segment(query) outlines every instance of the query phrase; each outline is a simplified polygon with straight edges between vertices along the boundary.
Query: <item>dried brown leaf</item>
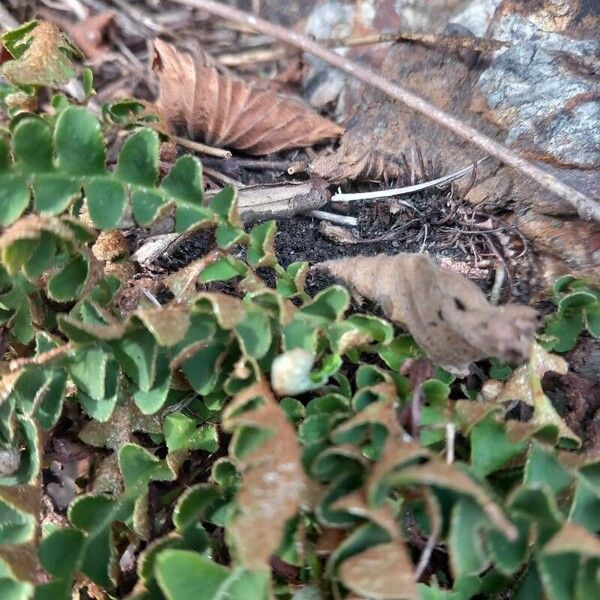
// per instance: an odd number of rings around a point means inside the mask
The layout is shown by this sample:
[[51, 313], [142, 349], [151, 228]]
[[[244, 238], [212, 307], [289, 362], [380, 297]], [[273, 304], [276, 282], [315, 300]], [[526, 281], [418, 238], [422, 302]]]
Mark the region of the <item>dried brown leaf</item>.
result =
[[18, 59], [8, 61], [2, 65], [2, 71], [7, 80], [16, 85], [36, 85], [54, 87], [67, 83], [76, 74], [71, 59], [81, 53], [72, 45], [66, 36], [62, 34], [57, 26], [48, 22], [39, 22], [36, 27], [26, 34], [23, 39], [22, 44], [28, 43], [28, 47]]
[[194, 60], [191, 55], [179, 52], [171, 45], [156, 39], [153, 68], [159, 75], [159, 108], [166, 123], [175, 131], [184, 132], [186, 136], [214, 146], [234, 148], [255, 155], [263, 155], [290, 148], [311, 146], [320, 141], [340, 135], [344, 130], [298, 101], [274, 93], [253, 88], [244, 81], [229, 74], [220, 73], [215, 67], [206, 64], [206, 59]]
[[220, 327], [228, 330], [232, 329], [241, 322], [245, 315], [245, 309], [242, 301], [238, 298], [222, 293], [217, 292], [213, 293], [201, 293], [197, 295], [196, 304], [201, 304], [206, 303], [210, 305], [212, 312], [216, 318]]
[[223, 421], [224, 429], [231, 431], [241, 426], [264, 430], [271, 434], [269, 438], [236, 459], [242, 475], [242, 484], [235, 500], [240, 511], [230, 526], [242, 564], [249, 569], [263, 569], [268, 566], [271, 556], [280, 545], [286, 522], [296, 514], [306, 493], [305, 475], [301, 462], [301, 452], [294, 429], [278, 404], [268, 384], [263, 381], [248, 388], [236, 396], [226, 409]]
[[38, 557], [38, 546], [37, 542], [26, 542], [19, 544], [13, 544], [3, 543], [0, 549], [0, 559], [10, 568], [11, 574], [20, 581], [40, 584], [47, 581], [47, 575], [40, 563]]
[[460, 274], [443, 270], [426, 254], [400, 254], [395, 256], [356, 257], [321, 263], [317, 265], [352, 286], [360, 294], [378, 302], [392, 321], [405, 325], [417, 342], [435, 362], [453, 372], [463, 373], [469, 363], [485, 358], [497, 357], [510, 362], [520, 362], [530, 355], [532, 338], [537, 324], [536, 312], [532, 308], [522, 305], [510, 304], [499, 307], [489, 304], [479, 288]]
[[218, 259], [222, 254], [218, 251], [214, 251], [209, 253], [205, 256], [192, 262], [188, 265], [177, 271], [166, 276], [163, 280], [164, 285], [173, 293], [178, 302], [182, 303], [189, 302], [196, 294], [196, 283], [199, 275], [205, 268]]
[[404, 544], [399, 540], [390, 543], [377, 545], [349, 558], [343, 562], [340, 568], [340, 576], [345, 585], [352, 590], [368, 598], [379, 600], [410, 600], [419, 598], [413, 580], [413, 567]]
[[455, 467], [435, 458], [425, 465], [411, 466], [401, 471], [398, 477], [407, 483], [415, 483], [447, 489], [469, 496], [478, 503], [493, 525], [505, 535], [510, 540], [516, 539], [517, 531], [513, 524], [508, 519], [500, 508], [484, 490], [467, 475]]
[[369, 424], [379, 424], [384, 426], [387, 430], [390, 437], [395, 439], [399, 439], [406, 433], [398, 423], [395, 407], [395, 403], [397, 400], [397, 394], [394, 384], [388, 383], [381, 383], [369, 388], [372, 391], [381, 395], [383, 399], [377, 402], [372, 403], [338, 427], [333, 432], [334, 436], [344, 433], [362, 425]]
[[184, 307], [175, 306], [170, 306], [153, 309], [143, 309], [136, 311], [136, 315], [144, 324], [155, 337], [161, 346], [172, 346], [176, 344], [184, 338], [189, 328], [190, 322], [190, 312]]
[[337, 510], [343, 510], [370, 520], [386, 530], [390, 537], [390, 542], [373, 546], [344, 560], [339, 568], [340, 577], [346, 586], [355, 593], [377, 600], [410, 600], [418, 598], [414, 575], [414, 568], [390, 506], [385, 504], [377, 508], [370, 508], [363, 491], [357, 491], [343, 497], [332, 506]]
[[354, 143], [350, 144], [342, 144], [336, 153], [317, 157], [310, 165], [310, 171], [331, 183], [338, 183], [348, 180], [371, 180], [375, 181], [396, 179], [403, 175], [405, 171], [403, 165], [399, 162], [398, 157], [371, 147], [365, 149]]
[[543, 555], [566, 554], [576, 554], [586, 558], [600, 558], [600, 540], [579, 524], [567, 522], [563, 526], [559, 531], [545, 546], [543, 550]]
[[27, 215], [17, 221], [4, 231], [0, 237], [0, 249], [6, 248], [18, 240], [31, 239], [38, 239], [44, 231], [55, 235], [68, 242], [75, 242], [75, 237], [72, 231], [58, 218], [33, 215]]
[[565, 375], [568, 370], [568, 365], [562, 357], [548, 352], [534, 342], [529, 362], [516, 370], [508, 381], [502, 386], [498, 386], [494, 380], [487, 381], [482, 391], [485, 397], [500, 403], [512, 400], [521, 400], [534, 408], [532, 424], [542, 427], [548, 425], [557, 426], [560, 437], [571, 440], [577, 445], [581, 445], [581, 440], [566, 424], [557, 412], [542, 388], [541, 379], [546, 372], [553, 372]]

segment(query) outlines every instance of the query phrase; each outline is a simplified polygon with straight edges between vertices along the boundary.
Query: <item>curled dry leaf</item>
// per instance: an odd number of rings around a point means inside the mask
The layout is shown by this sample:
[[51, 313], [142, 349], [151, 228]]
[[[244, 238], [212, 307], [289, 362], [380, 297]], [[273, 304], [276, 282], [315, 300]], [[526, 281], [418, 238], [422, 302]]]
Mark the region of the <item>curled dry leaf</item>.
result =
[[396, 256], [357, 257], [319, 263], [317, 267], [328, 271], [354, 288], [360, 294], [378, 302], [391, 320], [407, 327], [413, 337], [435, 362], [453, 372], [463, 373], [471, 362], [490, 357], [497, 357], [509, 362], [520, 362], [529, 356], [532, 339], [537, 323], [537, 314], [532, 308], [522, 305], [510, 304], [498, 307], [488, 303], [484, 295], [476, 285], [461, 275], [441, 269], [426, 254], [400, 254]]
[[390, 537], [390, 542], [373, 546], [344, 560], [340, 567], [340, 578], [350, 590], [367, 598], [378, 600], [410, 600], [419, 598], [414, 580], [414, 568], [390, 506], [385, 504], [377, 508], [370, 508], [363, 492], [358, 491], [344, 497], [333, 505], [334, 509], [343, 510], [365, 518], [375, 523], [384, 529]]
[[494, 380], [489, 380], [484, 386], [482, 392], [485, 399], [501, 403], [519, 399], [534, 408], [533, 424], [542, 427], [548, 425], [553, 425], [557, 427], [560, 437], [569, 440], [577, 446], [581, 445], [581, 439], [567, 426], [543, 391], [541, 380], [546, 372], [553, 372], [565, 375], [568, 370], [568, 365], [562, 357], [548, 352], [534, 342], [529, 362], [516, 370], [508, 381], [503, 385]]
[[33, 22], [34, 26], [22, 36], [21, 40], [15, 46], [20, 52], [14, 52], [13, 59], [3, 64], [1, 71], [8, 81], [16, 85], [36, 85], [54, 87], [67, 83], [76, 74], [71, 60], [81, 54], [60, 31], [56, 25], [48, 22]]
[[248, 388], [235, 397], [225, 411], [223, 425], [226, 430], [245, 428], [262, 430], [270, 436], [254, 448], [245, 447], [244, 455], [236, 457], [242, 476], [242, 484], [235, 501], [240, 510], [229, 528], [235, 540], [241, 563], [248, 569], [263, 569], [268, 567], [270, 558], [280, 545], [287, 520], [295, 516], [306, 493], [305, 475], [301, 463], [301, 452], [294, 429], [280, 407], [267, 383], [263, 381]]
[[228, 73], [221, 73], [202, 58], [195, 60], [188, 54], [179, 52], [171, 45], [160, 40], [155, 40], [155, 57], [153, 67], [159, 77], [159, 109], [166, 124], [176, 132], [184, 132], [186, 136], [214, 146], [234, 148], [253, 155], [262, 155], [290, 148], [311, 146], [322, 140], [340, 135], [344, 130], [296, 100], [268, 91], [259, 90]]

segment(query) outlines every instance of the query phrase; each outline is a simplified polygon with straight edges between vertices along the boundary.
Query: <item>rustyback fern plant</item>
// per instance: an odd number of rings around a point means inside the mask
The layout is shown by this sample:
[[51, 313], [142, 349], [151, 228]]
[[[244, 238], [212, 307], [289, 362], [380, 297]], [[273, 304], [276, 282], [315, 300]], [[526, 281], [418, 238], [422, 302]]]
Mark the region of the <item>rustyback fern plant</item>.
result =
[[[276, 224], [266, 221], [245, 232], [236, 212], [236, 191], [228, 187], [207, 201], [203, 197], [201, 162], [192, 156], [181, 156], [162, 180], [158, 168], [159, 136], [130, 115], [140, 106], [133, 103], [104, 107], [103, 118], [58, 96], [49, 115], [18, 110], [4, 128], [0, 144], [0, 318], [11, 339], [0, 382], [0, 598], [70, 599], [73, 590], [141, 600], [253, 599], [283, 598], [466, 599], [478, 596], [560, 600], [597, 598], [600, 588], [600, 458], [563, 449], [557, 423], [508, 421], [502, 403], [454, 399], [459, 384], [441, 368], [420, 383], [400, 374], [400, 366], [423, 355], [408, 335], [399, 333], [386, 321], [363, 313], [346, 316], [351, 302], [347, 290], [335, 285], [310, 298], [304, 290], [307, 264], [278, 265], [273, 248]], [[100, 232], [149, 227], [170, 218], [178, 232], [212, 229], [216, 250], [165, 279], [174, 299], [160, 306], [142, 304], [125, 314], [114, 303], [122, 284], [93, 253]], [[41, 518], [43, 444], [66, 411], [78, 415], [78, 438], [103, 457], [62, 519]], [[131, 126], [114, 165], [107, 165], [106, 136], [124, 121]], [[197, 290], [196, 285], [235, 279], [241, 295]], [[258, 275], [259, 266], [273, 270], [277, 288], [269, 288]], [[404, 421], [416, 402], [421, 404], [419, 422], [410, 427]], [[13, 37], [36, 34], [29, 25], [3, 39], [9, 53]], [[133, 571], [124, 579], [121, 569], [126, 554], [136, 557]]]

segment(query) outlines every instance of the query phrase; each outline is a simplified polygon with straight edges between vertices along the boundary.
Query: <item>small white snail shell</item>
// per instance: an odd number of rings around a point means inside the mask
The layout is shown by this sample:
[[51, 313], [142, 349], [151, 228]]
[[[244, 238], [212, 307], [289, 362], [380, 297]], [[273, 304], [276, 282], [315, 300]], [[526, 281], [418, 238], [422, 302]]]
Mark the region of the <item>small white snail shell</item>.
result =
[[311, 353], [301, 348], [297, 348], [286, 352], [276, 357], [273, 361], [271, 369], [271, 384], [273, 389], [279, 396], [290, 395], [296, 395], [313, 389], [315, 385], [310, 378], [310, 373], [314, 363], [314, 358]]

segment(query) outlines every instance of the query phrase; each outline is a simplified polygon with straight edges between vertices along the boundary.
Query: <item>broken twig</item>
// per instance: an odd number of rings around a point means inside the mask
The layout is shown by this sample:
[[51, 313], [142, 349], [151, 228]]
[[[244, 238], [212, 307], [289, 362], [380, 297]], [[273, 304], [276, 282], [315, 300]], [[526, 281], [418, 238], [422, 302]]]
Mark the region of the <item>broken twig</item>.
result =
[[329, 194], [327, 182], [318, 178], [314, 178], [306, 182], [298, 183], [291, 183], [284, 185], [265, 185], [249, 186], [238, 191], [238, 207], [241, 218], [246, 223], [253, 223], [273, 218], [277, 219], [290, 217], [296, 214], [320, 208], [326, 204], [329, 199]]
[[229, 151], [224, 149], [212, 147], [204, 144], [171, 134], [168, 134], [171, 139], [178, 144], [188, 149], [205, 155], [223, 158], [230, 158], [233, 154]]
[[299, 54], [300, 52], [281, 47], [275, 48], [270, 47], [268, 48], [259, 48], [253, 49], [243, 52], [221, 54], [216, 57], [220, 64], [229, 67], [237, 67], [267, 62], [275, 61], [283, 59], [290, 58]]
[[354, 227], [358, 226], [358, 218], [350, 216], [346, 216], [319, 210], [314, 210], [310, 212], [313, 217], [331, 222]]
[[178, 3], [201, 9], [220, 17], [241, 22], [255, 30], [314, 55], [337, 68], [378, 89], [452, 131], [459, 136], [474, 144], [492, 156], [517, 170], [575, 207], [583, 219], [600, 221], [600, 204], [539, 167], [524, 159], [512, 150], [404, 88], [375, 72], [325, 48], [308, 37], [213, 0], [174, 0]]
[[396, 32], [392, 33], [375, 34], [364, 36], [352, 36], [319, 40], [319, 43], [328, 48], [365, 46], [382, 43], [392, 43], [400, 41], [410, 41], [430, 45], [439, 45], [459, 49], [469, 49], [480, 52], [492, 52], [510, 46], [509, 42], [493, 39], [465, 36], [444, 35], [418, 32]]

